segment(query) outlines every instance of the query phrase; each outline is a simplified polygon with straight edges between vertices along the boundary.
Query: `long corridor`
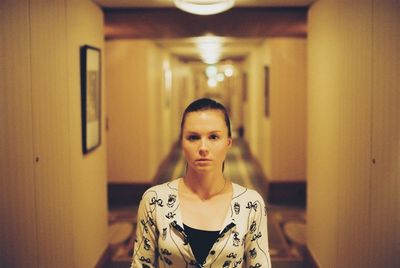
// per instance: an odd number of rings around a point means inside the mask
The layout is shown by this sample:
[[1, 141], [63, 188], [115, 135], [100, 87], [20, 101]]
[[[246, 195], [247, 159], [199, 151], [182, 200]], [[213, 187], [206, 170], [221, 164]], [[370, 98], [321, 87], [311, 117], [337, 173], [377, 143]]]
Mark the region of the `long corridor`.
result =
[[[232, 147], [228, 153], [225, 164], [225, 177], [230, 179], [234, 182], [249, 188], [257, 190], [264, 198], [267, 203], [268, 213], [269, 243], [270, 251], [273, 267], [291, 268], [304, 267], [304, 246], [306, 242], [305, 225], [306, 221], [305, 212], [305, 208], [301, 206], [291, 206], [268, 203], [268, 199], [264, 175], [254, 159], [253, 159], [245, 142], [240, 139], [235, 139]], [[137, 203], [136, 206], [113, 207], [109, 212], [110, 240], [113, 249], [111, 262], [109, 267], [113, 268], [120, 267], [129, 267], [130, 259], [133, 253], [132, 248], [134, 239], [134, 231], [136, 227], [136, 217]], [[173, 150], [158, 174], [155, 183], [162, 183], [175, 178], [182, 177], [185, 172], [185, 162], [180, 149], [177, 145]]]
[[263, 195], [268, 206], [270, 250], [274, 267], [399, 268], [400, 261], [400, 0], [235, 0], [234, 6], [218, 14], [203, 16], [179, 10], [172, 0], [0, 0], [0, 19], [0, 267], [49, 267], [88, 268], [129, 267], [133, 244], [137, 206], [141, 195], [151, 185], [181, 176], [186, 170], [179, 148], [173, 147], [180, 133], [179, 126], [184, 108], [195, 99], [209, 97], [222, 103], [228, 110], [233, 131], [237, 131], [244, 140], [235, 140], [226, 162], [226, 176], [238, 183], [257, 190]]

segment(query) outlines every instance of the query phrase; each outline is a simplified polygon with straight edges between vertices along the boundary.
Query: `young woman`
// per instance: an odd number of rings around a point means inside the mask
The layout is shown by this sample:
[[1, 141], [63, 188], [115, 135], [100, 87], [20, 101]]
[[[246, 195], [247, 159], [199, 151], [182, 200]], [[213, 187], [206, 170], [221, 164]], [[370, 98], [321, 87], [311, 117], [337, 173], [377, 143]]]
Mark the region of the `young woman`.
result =
[[262, 198], [256, 191], [245, 188], [228, 180], [223, 174], [224, 162], [228, 149], [232, 146], [232, 141], [229, 117], [224, 106], [213, 100], [204, 98], [192, 102], [185, 110], [182, 118], [180, 138], [184, 156], [187, 162], [187, 168], [185, 176], [151, 188], [144, 193], [140, 203], [138, 213], [137, 238], [134, 245], [132, 268], [163, 267], [230, 267], [267, 268], [271, 267], [268, 243], [266, 208]]

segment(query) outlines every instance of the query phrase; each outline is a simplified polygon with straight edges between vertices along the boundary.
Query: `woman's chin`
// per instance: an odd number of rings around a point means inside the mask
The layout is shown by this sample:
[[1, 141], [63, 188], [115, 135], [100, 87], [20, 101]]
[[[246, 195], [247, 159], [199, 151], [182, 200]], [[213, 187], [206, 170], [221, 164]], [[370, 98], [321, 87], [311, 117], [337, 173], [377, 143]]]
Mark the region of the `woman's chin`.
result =
[[194, 170], [196, 172], [202, 173], [207, 172], [213, 171], [214, 169], [215, 168], [211, 165], [195, 165]]

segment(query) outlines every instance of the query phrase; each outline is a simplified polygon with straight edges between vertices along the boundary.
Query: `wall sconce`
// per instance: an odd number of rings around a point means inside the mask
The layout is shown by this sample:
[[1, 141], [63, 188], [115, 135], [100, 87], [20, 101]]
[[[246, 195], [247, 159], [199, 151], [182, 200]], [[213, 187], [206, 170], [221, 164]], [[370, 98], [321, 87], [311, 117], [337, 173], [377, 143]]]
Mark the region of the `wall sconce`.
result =
[[176, 7], [186, 12], [199, 15], [210, 15], [220, 13], [225, 11], [233, 7], [235, 2], [235, 0], [174, 0], [174, 5], [175, 3]]

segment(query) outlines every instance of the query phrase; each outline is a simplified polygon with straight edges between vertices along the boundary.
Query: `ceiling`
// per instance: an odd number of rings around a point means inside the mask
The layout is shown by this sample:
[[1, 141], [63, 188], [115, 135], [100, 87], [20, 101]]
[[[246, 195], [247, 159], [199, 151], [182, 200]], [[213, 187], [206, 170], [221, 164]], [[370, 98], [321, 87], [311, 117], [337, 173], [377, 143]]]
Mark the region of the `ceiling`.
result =
[[241, 61], [267, 37], [285, 36], [300, 37], [306, 37], [306, 8], [316, 0], [236, 0], [234, 9], [214, 16], [199, 16], [179, 11], [173, 6], [173, 0], [92, 0], [102, 7], [105, 13], [105, 25], [106, 39], [148, 38], [154, 40], [157, 45], [164, 48], [185, 62], [197, 62], [201, 61], [197, 46], [199, 39], [205, 33], [221, 36], [221, 60]]
[[[129, 7], [133, 8], [144, 7], [149, 8], [174, 7], [173, 0], [92, 0], [103, 7], [115, 8], [118, 7]], [[236, 0], [235, 5], [237, 7], [293, 7], [308, 6], [316, 0]]]
[[[220, 61], [231, 61], [238, 62], [242, 61], [249, 52], [253, 49], [261, 44], [263, 40], [262, 38], [229, 38], [225, 37], [220, 39], [222, 49], [221, 50]], [[200, 61], [199, 51], [198, 50], [197, 45], [200, 38], [195, 37], [193, 38], [165, 39], [156, 39], [155, 42], [157, 45], [168, 50], [171, 54], [179, 58], [185, 62], [196, 62]]]

